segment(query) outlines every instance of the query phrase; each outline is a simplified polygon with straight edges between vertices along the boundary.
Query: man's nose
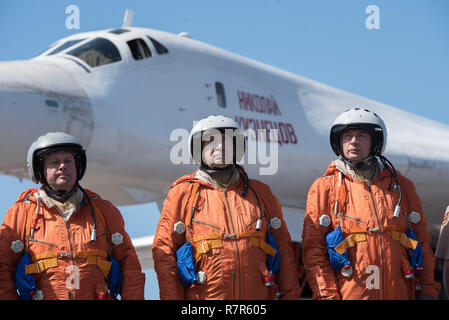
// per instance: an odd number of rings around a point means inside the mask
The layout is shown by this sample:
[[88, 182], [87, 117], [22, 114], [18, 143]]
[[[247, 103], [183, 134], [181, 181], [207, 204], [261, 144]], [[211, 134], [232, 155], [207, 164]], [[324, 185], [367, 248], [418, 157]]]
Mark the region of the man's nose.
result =
[[224, 141], [219, 141], [217, 144], [215, 149], [220, 150], [224, 150], [225, 146]]
[[59, 168], [57, 169], [62, 169], [66, 168], [67, 164], [66, 161], [62, 160], [63, 161], [59, 161], [59, 163], [57, 167]]
[[220, 137], [217, 141], [216, 146], [215, 144], [215, 149], [218, 150], [224, 150], [225, 148], [225, 140], [221, 138]]

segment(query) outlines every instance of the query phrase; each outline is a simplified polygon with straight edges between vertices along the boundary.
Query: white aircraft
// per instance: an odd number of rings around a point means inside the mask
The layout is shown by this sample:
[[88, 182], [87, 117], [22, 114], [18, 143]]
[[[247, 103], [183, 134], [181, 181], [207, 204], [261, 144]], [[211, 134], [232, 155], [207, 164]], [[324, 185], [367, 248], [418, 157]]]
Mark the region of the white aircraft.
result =
[[[96, 191], [117, 205], [128, 205], [156, 201], [160, 208], [172, 182], [184, 174], [193, 172], [196, 167], [191, 164], [174, 164], [170, 157], [172, 149], [181, 141], [170, 141], [171, 134], [177, 129], [191, 130], [194, 121], [212, 114], [220, 114], [233, 118], [245, 129], [279, 129], [279, 138], [273, 142], [278, 145], [277, 173], [272, 175], [259, 175], [260, 164], [245, 165], [250, 177], [260, 179], [269, 185], [280, 201], [293, 240], [300, 242], [307, 194], [309, 187], [335, 157], [329, 143], [329, 129], [334, 119], [348, 107], [359, 106], [376, 112], [385, 120], [388, 130], [388, 142], [385, 154], [394, 163], [395, 167], [414, 182], [421, 197], [433, 237], [437, 239], [442, 216], [447, 205], [447, 187], [449, 183], [449, 126], [293, 74], [237, 55], [195, 40], [185, 33], [178, 35], [151, 29], [130, 27], [129, 18], [122, 28], [76, 34], [57, 41], [37, 57], [23, 61], [0, 62], [0, 151], [0, 173], [23, 179], [29, 178], [23, 158], [35, 137], [50, 131], [64, 131], [77, 137], [87, 149], [88, 167], [83, 185]], [[152, 268], [151, 247], [153, 236], [133, 240], [144, 269]]]

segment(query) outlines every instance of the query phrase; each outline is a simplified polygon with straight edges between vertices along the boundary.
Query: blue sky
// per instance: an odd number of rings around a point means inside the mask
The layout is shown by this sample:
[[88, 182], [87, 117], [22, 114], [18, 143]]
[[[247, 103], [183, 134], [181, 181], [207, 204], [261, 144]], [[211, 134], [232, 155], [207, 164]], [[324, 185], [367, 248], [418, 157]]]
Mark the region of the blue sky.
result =
[[[98, 0], [94, 1], [56, 0], [30, 1], [19, 0], [15, 1], [0, 1], [0, 61], [30, 59], [56, 40], [75, 33], [122, 26], [125, 9], [134, 9], [133, 26], [153, 28], [174, 33], [187, 31], [196, 39], [305, 77], [439, 121], [449, 125], [449, 97], [447, 93], [449, 81], [449, 1], [445, 0], [424, 1], [364, 0], [300, 0], [190, 0], [108, 1]], [[140, 237], [155, 233], [158, 214], [155, 204], [145, 204], [140, 206], [120, 207], [125, 219], [128, 232], [132, 237]], [[19, 182], [16, 178], [0, 176], [0, 219], [13, 203], [19, 194], [34, 183], [28, 181]], [[68, 30], [65, 23], [68, 16], [65, 12], [68, 5], [77, 5], [80, 11], [80, 30]], [[370, 5], [376, 5], [379, 10], [379, 30], [368, 30], [364, 22], [371, 16], [364, 11]], [[147, 299], [158, 299], [157, 282], [153, 271], [146, 271], [147, 281], [145, 294]]]

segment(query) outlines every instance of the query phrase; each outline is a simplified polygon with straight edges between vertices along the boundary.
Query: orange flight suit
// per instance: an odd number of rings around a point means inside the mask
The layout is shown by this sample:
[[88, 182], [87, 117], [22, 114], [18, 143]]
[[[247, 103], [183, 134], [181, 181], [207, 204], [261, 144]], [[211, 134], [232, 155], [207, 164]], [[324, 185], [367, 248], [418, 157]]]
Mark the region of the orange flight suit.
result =
[[[315, 299], [415, 299], [415, 279], [405, 279], [403, 273], [409, 262], [408, 249], [400, 242], [410, 225], [423, 249], [423, 269], [418, 276], [423, 289], [419, 293], [437, 298], [440, 286], [434, 279], [435, 257], [431, 248], [431, 238], [420, 200], [413, 183], [398, 173], [398, 178], [402, 191], [401, 211], [399, 217], [393, 218], [394, 211], [399, 199], [399, 192], [393, 188], [394, 180], [389, 191], [390, 173], [385, 169], [380, 172], [377, 178], [369, 183], [355, 180], [349, 175], [342, 175], [341, 188], [337, 187], [339, 171], [332, 163], [323, 176], [315, 181], [309, 191], [303, 230], [303, 259], [307, 273], [307, 278]], [[327, 233], [337, 228], [339, 223], [345, 237], [355, 234], [351, 239], [355, 239], [347, 249], [353, 270], [353, 274], [347, 277], [332, 268], [326, 246], [325, 238]], [[336, 214], [334, 214], [334, 205], [338, 198], [340, 203]], [[322, 218], [325, 214], [330, 217], [330, 224], [326, 227], [326, 217]], [[409, 221], [411, 213], [420, 220]]]
[[[91, 241], [91, 234], [93, 223], [91, 207], [84, 196], [77, 209], [66, 223], [54, 207], [48, 208], [39, 198], [38, 189], [32, 188], [22, 193], [16, 202], [7, 212], [3, 223], [0, 229], [0, 299], [19, 299], [16, 289], [14, 276], [18, 262], [26, 249], [26, 223], [30, 223], [30, 227], [35, 229], [32, 239], [28, 241], [28, 250], [32, 263], [26, 267], [33, 274], [38, 289], [42, 291], [44, 300], [64, 299], [77, 299], [88, 300], [104, 297], [107, 293], [107, 276], [111, 264], [107, 261], [110, 246], [110, 254], [120, 263], [123, 276], [122, 286], [120, 294], [122, 299], [144, 299], [144, 290], [145, 276], [141, 271], [141, 267], [134, 248], [129, 237], [124, 228], [124, 221], [118, 209], [108, 201], [102, 199], [96, 194], [88, 190], [86, 192], [94, 205], [97, 231], [96, 241]], [[40, 212], [35, 212], [38, 207]]]
[[[243, 181], [241, 177], [235, 184], [224, 191], [194, 177], [196, 173], [182, 177], [174, 182], [164, 204], [152, 248], [155, 268], [158, 278], [161, 299], [271, 299], [275, 297], [273, 287], [265, 286], [263, 277], [267, 274], [267, 253], [264, 249], [268, 221], [276, 216], [281, 223], [278, 229], [270, 228], [277, 241], [278, 249], [280, 253], [280, 266], [276, 283], [284, 294], [280, 299], [299, 299], [299, 289], [297, 275], [297, 267], [291, 245], [291, 238], [283, 218], [280, 204], [268, 186], [256, 180], [251, 180], [250, 184], [254, 189], [261, 203], [263, 215], [261, 233], [255, 233], [256, 223], [259, 216], [259, 207], [255, 196], [249, 188], [244, 198], [242, 194]], [[181, 283], [177, 267], [176, 250], [186, 243], [188, 237], [190, 239], [196, 259], [196, 270], [205, 272], [207, 281], [203, 284], [198, 284], [192, 288], [184, 287]], [[187, 219], [192, 190], [195, 183], [199, 183], [199, 193], [194, 205], [195, 211], [191, 220], [191, 227], [184, 232], [178, 233], [174, 231], [174, 225], [179, 222], [188, 225]]]

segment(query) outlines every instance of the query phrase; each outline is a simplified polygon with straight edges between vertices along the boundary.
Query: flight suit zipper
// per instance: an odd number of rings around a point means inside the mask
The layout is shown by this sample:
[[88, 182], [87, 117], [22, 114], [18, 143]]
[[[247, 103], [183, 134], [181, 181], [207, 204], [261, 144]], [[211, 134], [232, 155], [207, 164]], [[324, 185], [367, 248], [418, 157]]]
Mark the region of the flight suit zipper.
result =
[[339, 217], [341, 217], [347, 219], [351, 219], [357, 221], [361, 223], [365, 223], [365, 220], [355, 217], [344, 215], [346, 214], [339, 213], [334, 214]]
[[[73, 248], [71, 240], [69, 225], [69, 222], [64, 220], [65, 222], [68, 238], [69, 243], [70, 247], [70, 256], [72, 263], [72, 270], [74, 277], [74, 282], [75, 300], [79, 299], [78, 298], [78, 290], [76, 287], [76, 285], [79, 281], [79, 279], [77, 279], [78, 275], [77, 274], [76, 267], [74, 259]], [[68, 293], [69, 300], [71, 300], [72, 296], [71, 292], [69, 290]]]
[[377, 230], [379, 237], [380, 248], [381, 258], [381, 287], [382, 285], [381, 292], [381, 300], [384, 300], [384, 256], [383, 249], [382, 236], [380, 222], [376, 208], [375, 202], [374, 199], [372, 192], [371, 186], [369, 181], [366, 182], [366, 183], [371, 199], [377, 223]]
[[206, 222], [201, 221], [196, 219], [192, 219], [192, 223], [193, 222], [209, 226], [214, 228], [220, 230], [220, 227], [217, 226]]
[[[238, 244], [234, 236], [234, 240], [236, 248], [237, 261], [238, 281], [239, 288], [238, 293], [239, 291], [238, 298], [240, 301], [241, 297], [241, 277], [240, 262]], [[229, 214], [233, 234], [236, 235], [236, 231], [234, 226], [231, 212], [230, 207], [228, 200], [227, 194], [227, 190], [224, 190], [224, 193], [227, 206]], [[235, 282], [234, 280], [235, 278], [235, 273], [233, 273], [233, 287]]]
[[57, 248], [59, 247], [55, 244], [54, 244], [40, 240], [32, 238], [28, 238], [30, 239], [26, 239], [29, 241], [38, 243], [43, 244], [56, 248]]

